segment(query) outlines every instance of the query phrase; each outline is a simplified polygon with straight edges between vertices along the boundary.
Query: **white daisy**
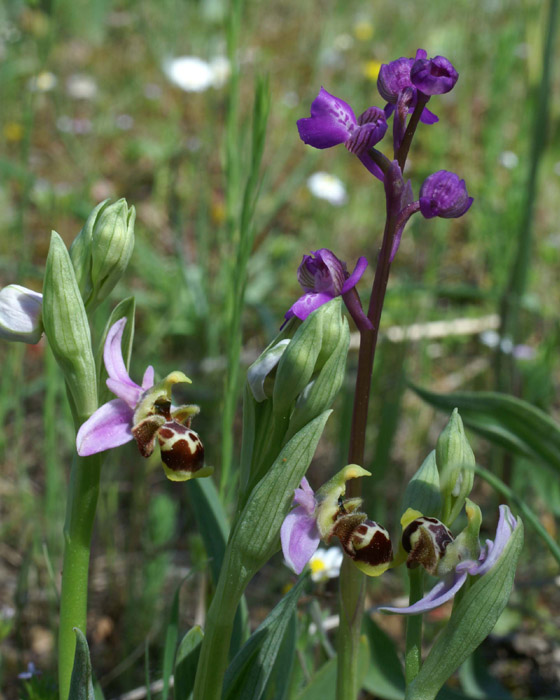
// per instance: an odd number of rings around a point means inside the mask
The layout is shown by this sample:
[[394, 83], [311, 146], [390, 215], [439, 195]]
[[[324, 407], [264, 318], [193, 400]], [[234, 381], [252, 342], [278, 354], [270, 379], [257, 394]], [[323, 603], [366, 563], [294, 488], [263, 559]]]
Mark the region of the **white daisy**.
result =
[[331, 547], [327, 549], [318, 548], [311, 558], [309, 564], [311, 571], [311, 579], [316, 582], [325, 581], [331, 578], [335, 578], [339, 576], [343, 557], [342, 551], [337, 547]]
[[325, 172], [317, 172], [310, 176], [307, 181], [308, 188], [312, 194], [318, 198], [323, 199], [336, 206], [340, 206], [346, 203], [347, 199], [346, 189], [343, 182], [335, 176]]

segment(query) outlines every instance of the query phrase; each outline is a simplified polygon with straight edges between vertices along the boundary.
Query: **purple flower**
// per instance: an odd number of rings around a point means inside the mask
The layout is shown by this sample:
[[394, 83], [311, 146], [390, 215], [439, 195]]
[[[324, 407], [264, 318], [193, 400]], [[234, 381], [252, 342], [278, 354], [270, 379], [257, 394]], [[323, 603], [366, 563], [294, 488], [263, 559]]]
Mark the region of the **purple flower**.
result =
[[[381, 65], [377, 83], [378, 90], [381, 95], [388, 103], [385, 108], [386, 117], [390, 116], [394, 110], [403, 111], [407, 114], [414, 111], [417, 101], [417, 87], [411, 79], [411, 72], [414, 64], [421, 60], [426, 60], [426, 51], [418, 49], [415, 59], [402, 57], [389, 63]], [[438, 117], [425, 107], [419, 119], [426, 124], [432, 124], [438, 122]]]
[[294, 503], [297, 507], [292, 510], [286, 517], [281, 527], [281, 542], [285, 560], [288, 565], [295, 573], [300, 574], [307, 563], [318, 547], [320, 540], [319, 532], [314, 514], [317, 504], [314, 493], [305, 477], [301, 480], [301, 486], [294, 491]]
[[306, 478], [302, 479], [300, 488], [296, 489], [294, 499], [295, 508], [286, 516], [281, 528], [281, 538], [282, 548], [286, 562], [296, 573], [300, 573], [317, 549], [320, 539], [329, 544], [334, 535], [338, 538], [345, 552], [363, 572], [370, 576], [378, 576], [388, 568], [393, 557], [391, 542], [387, 531], [383, 527], [368, 519], [366, 514], [358, 510], [362, 503], [362, 498], [344, 499], [347, 480], [371, 475], [367, 471], [357, 465], [348, 465], [320, 488], [316, 495], [312, 490]]
[[204, 467], [204, 449], [199, 437], [190, 427], [192, 417], [199, 412], [199, 407], [192, 405], [174, 407], [171, 402], [171, 389], [174, 384], [192, 381], [181, 372], [173, 372], [160, 382], [154, 385], [154, 370], [150, 365], [146, 370], [140, 387], [129, 376], [122, 356], [121, 343], [126, 321], [125, 317], [116, 322], [108, 332], [104, 348], [104, 363], [109, 376], [106, 382], [109, 389], [118, 397], [101, 406], [79, 429], [76, 440], [77, 451], [80, 456], [89, 456], [121, 445], [135, 439], [142, 456], [149, 457], [155, 448], [156, 438], [160, 445], [164, 471], [170, 480], [181, 481], [208, 475], [213, 471], [211, 467]]
[[295, 302], [285, 315], [286, 321], [295, 316], [303, 321], [315, 310], [332, 299], [353, 289], [361, 278], [368, 264], [366, 257], [360, 257], [353, 272], [349, 276], [345, 263], [337, 258], [329, 249], [324, 248], [316, 251], [312, 251], [310, 255], [304, 255], [298, 270], [298, 280], [305, 293]]
[[422, 599], [410, 606], [404, 608], [390, 607], [384, 607], [378, 608], [380, 611], [410, 615], [428, 612], [440, 606], [452, 598], [465, 583], [468, 576], [481, 576], [489, 572], [497, 562], [503, 553], [511, 537], [521, 521], [513, 516], [508, 506], [502, 504], [499, 509], [500, 513], [496, 534], [494, 541], [487, 540], [485, 546], [480, 551], [478, 559], [466, 559], [459, 562], [451, 573], [447, 575], [428, 593]]
[[458, 74], [456, 70], [449, 60], [442, 56], [437, 56], [432, 59], [417, 56], [417, 58], [411, 67], [410, 76], [412, 84], [424, 94], [428, 95], [443, 94], [449, 92], [454, 86], [458, 79]]
[[29, 662], [27, 666], [27, 670], [18, 674], [17, 677], [22, 680], [30, 680], [34, 677], [42, 675], [42, 671], [36, 668], [35, 664], [33, 662]]
[[299, 119], [297, 123], [300, 138], [307, 144], [319, 149], [329, 148], [343, 143], [348, 150], [358, 156], [367, 169], [382, 181], [384, 175], [369, 154], [369, 150], [383, 138], [387, 129], [386, 117], [383, 110], [375, 107], [370, 107], [356, 119], [355, 115], [351, 107], [344, 101], [332, 95], [322, 88], [310, 107], [311, 117]]
[[420, 210], [425, 218], [432, 218], [438, 216], [444, 218], [456, 218], [462, 216], [471, 206], [473, 198], [468, 196], [464, 180], [460, 180], [456, 174], [445, 170], [440, 170], [428, 177], [421, 186], [419, 200]]

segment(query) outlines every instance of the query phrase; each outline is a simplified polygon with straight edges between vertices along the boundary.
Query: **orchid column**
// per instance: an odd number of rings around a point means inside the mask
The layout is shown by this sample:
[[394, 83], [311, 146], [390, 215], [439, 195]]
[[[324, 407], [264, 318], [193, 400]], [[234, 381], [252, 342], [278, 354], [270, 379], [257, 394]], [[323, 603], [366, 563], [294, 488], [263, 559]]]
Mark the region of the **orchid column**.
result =
[[[414, 201], [411, 184], [403, 180], [403, 172], [410, 146], [419, 122], [434, 124], [439, 118], [425, 107], [432, 95], [446, 93], [454, 87], [458, 77], [456, 70], [446, 58], [439, 56], [429, 60], [425, 51], [418, 50], [415, 58], [400, 58], [381, 67], [378, 83], [379, 92], [387, 102], [385, 108], [370, 107], [357, 120], [351, 106], [322, 89], [311, 107], [311, 117], [298, 120], [299, 135], [305, 143], [321, 149], [343, 144], [362, 161], [368, 170], [384, 184], [386, 199], [386, 218], [367, 315], [355, 289], [343, 293], [343, 298], [360, 332], [360, 343], [348, 463], [363, 465], [371, 380], [378, 333], [391, 264], [397, 252], [403, 230], [409, 218], [419, 211], [426, 218], [437, 216], [448, 218], [462, 216], [472, 204], [472, 198], [468, 197], [464, 182], [451, 172], [440, 171], [430, 176], [422, 186], [419, 201]], [[362, 618], [365, 578], [349, 559], [345, 559], [340, 578], [337, 699], [353, 700], [358, 696], [357, 677], [358, 647]], [[393, 156], [392, 161], [374, 147], [382, 140], [387, 129], [386, 119], [393, 114]], [[355, 479], [349, 483], [348, 494], [351, 498], [359, 498], [361, 481]]]

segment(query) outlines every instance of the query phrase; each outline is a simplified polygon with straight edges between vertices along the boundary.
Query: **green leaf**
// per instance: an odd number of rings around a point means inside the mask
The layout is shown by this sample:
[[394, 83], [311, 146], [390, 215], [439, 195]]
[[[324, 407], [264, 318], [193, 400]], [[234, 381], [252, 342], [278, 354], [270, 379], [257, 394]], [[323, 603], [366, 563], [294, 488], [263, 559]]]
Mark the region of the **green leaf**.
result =
[[447, 412], [453, 409], [458, 408], [464, 423], [469, 427], [492, 442], [516, 454], [544, 463], [560, 472], [560, 426], [541, 410], [526, 402], [506, 394], [491, 392], [464, 392], [446, 395], [437, 394], [412, 386], [413, 390], [423, 399], [435, 407]]
[[297, 643], [297, 620], [295, 611], [290, 618], [286, 632], [284, 636], [273, 668], [263, 695], [263, 700], [286, 700], [289, 696], [290, 690]]
[[[297, 697], [297, 700], [335, 700], [337, 681], [337, 658], [333, 657], [319, 669], [310, 682]], [[370, 657], [367, 638], [362, 635], [360, 642], [358, 664], [358, 676], [361, 685], [364, 685], [363, 680], [366, 675], [370, 661]]]
[[199, 626], [195, 626], [188, 631], [184, 636], [179, 646], [175, 662], [174, 677], [174, 697], [178, 700], [187, 700], [192, 692], [193, 689], [201, 643], [204, 635], [202, 630]]
[[[304, 575], [283, 599], [276, 606], [253, 634], [235, 657], [225, 673], [223, 700], [259, 700], [265, 692], [269, 680], [279, 656], [283, 641], [294, 615], [299, 598], [303, 590], [304, 584], [308, 577]], [[284, 668], [275, 670], [288, 686], [295, 650], [295, 639], [291, 638], [294, 644], [291, 650], [280, 656]]]
[[269, 470], [253, 490], [239, 519], [230, 541], [231, 558], [229, 563], [231, 572], [244, 570], [246, 579], [244, 584], [239, 576], [239, 585], [243, 587], [246, 583], [279, 548], [279, 536], [280, 528], [293, 500], [294, 491], [299, 485], [309, 466], [331, 410], [327, 410], [303, 428], [286, 444]]
[[363, 617], [362, 630], [366, 635], [369, 643], [370, 662], [362, 687], [383, 700], [403, 700], [405, 693], [405, 678], [401, 662], [394, 642], [374, 621], [369, 615]]
[[123, 357], [127, 371], [129, 370], [132, 347], [134, 337], [135, 317], [135, 297], [128, 297], [119, 303], [112, 312], [108, 320], [98, 346], [96, 354], [96, 364], [98, 380], [98, 391], [99, 403], [102, 404], [114, 397], [106, 385], [107, 374], [103, 360], [104, 347], [107, 335], [111, 327], [119, 320], [126, 317], [127, 321], [124, 330], [121, 344]]
[[512, 696], [496, 679], [491, 676], [483, 659], [479, 653], [474, 653], [464, 662], [460, 669], [459, 674], [462, 688], [469, 697], [479, 700], [512, 700]]
[[76, 637], [76, 649], [69, 693], [68, 700], [95, 700], [93, 684], [92, 671], [88, 645], [85, 636], [77, 626], [74, 630]]
[[476, 580], [454, 606], [450, 620], [435, 642], [418, 675], [406, 691], [406, 700], [433, 700], [444, 683], [452, 674], [473, 652], [491, 632], [499, 616], [507, 604], [512, 589], [516, 566], [523, 543], [523, 522], [518, 518], [518, 523], [498, 561], [490, 571]]

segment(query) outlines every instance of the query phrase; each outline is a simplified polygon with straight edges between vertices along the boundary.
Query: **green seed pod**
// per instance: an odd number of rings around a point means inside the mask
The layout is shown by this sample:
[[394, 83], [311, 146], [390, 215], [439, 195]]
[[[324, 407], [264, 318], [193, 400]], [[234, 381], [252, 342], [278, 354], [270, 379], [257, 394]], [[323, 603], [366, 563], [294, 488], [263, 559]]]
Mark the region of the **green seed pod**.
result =
[[46, 265], [43, 292], [43, 324], [50, 345], [57, 362], [61, 368], [74, 403], [73, 407], [81, 423], [97, 409], [97, 388], [95, 364], [92, 351], [90, 330], [84, 306], [69, 254], [63, 241], [57, 233], [53, 231]]
[[436, 446], [436, 459], [440, 477], [440, 488], [443, 499], [442, 521], [448, 525], [452, 524], [462, 509], [468, 496], [472, 489], [474, 478], [475, 457], [465, 434], [463, 423], [457, 409], [454, 409], [449, 421], [439, 437]]
[[134, 207], [129, 208], [125, 199], [121, 199], [110, 205], [107, 200], [101, 203], [92, 211], [83, 228], [73, 243], [70, 252], [78, 283], [86, 308], [91, 312], [107, 297], [122, 276], [129, 262], [134, 245], [134, 233], [135, 211]]

